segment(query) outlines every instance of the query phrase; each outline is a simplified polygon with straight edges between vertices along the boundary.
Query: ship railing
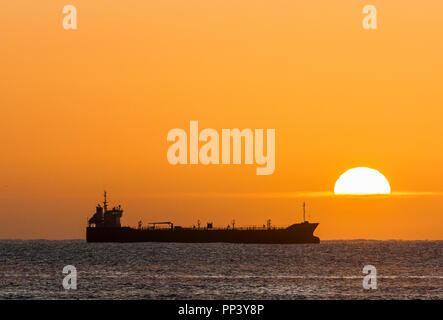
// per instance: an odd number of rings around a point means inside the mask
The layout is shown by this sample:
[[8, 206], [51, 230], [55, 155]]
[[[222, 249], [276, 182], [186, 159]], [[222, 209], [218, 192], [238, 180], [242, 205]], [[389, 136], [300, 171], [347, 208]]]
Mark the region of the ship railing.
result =
[[[262, 226], [252, 225], [250, 226], [246, 226], [236, 227], [232, 228], [232, 226], [226, 227], [215, 227], [211, 228], [203, 227], [197, 228], [199, 227], [182, 227], [179, 229], [184, 230], [272, 230], [285, 229], [288, 227], [286, 226], [270, 226], [272, 227]], [[169, 231], [172, 229], [169, 227], [162, 227], [156, 226], [155, 228], [151, 226], [144, 226], [141, 228], [137, 228], [140, 230], [160, 230]]]
[[235, 227], [233, 229], [232, 226], [226, 227], [217, 227], [212, 229], [221, 230], [233, 230], [231, 229], [238, 230], [268, 230], [285, 229], [288, 227], [284, 226], [269, 226], [271, 227], [265, 226], [252, 225], [248, 226]]

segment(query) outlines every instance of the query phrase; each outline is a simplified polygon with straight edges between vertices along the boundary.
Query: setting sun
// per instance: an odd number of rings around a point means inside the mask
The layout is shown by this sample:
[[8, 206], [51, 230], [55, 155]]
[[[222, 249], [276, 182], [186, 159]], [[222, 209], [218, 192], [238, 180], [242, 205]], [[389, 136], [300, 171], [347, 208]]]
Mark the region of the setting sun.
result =
[[381, 194], [390, 194], [391, 192], [390, 185], [387, 179], [378, 171], [374, 169], [363, 167], [358, 167], [348, 170], [342, 174], [336, 182], [334, 190], [334, 194], [356, 194], [360, 195]]

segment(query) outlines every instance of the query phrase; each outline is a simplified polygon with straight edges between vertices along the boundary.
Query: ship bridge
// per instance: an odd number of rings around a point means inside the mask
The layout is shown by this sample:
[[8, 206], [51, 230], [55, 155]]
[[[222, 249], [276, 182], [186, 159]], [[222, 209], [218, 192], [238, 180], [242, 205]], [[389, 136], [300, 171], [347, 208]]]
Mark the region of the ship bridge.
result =
[[121, 227], [121, 223], [120, 220], [123, 214], [123, 210], [122, 210], [120, 205], [111, 209], [108, 209], [107, 194], [105, 190], [104, 195], [103, 207], [99, 204], [97, 205], [95, 214], [91, 217], [88, 221], [89, 226], [94, 225], [97, 227]]

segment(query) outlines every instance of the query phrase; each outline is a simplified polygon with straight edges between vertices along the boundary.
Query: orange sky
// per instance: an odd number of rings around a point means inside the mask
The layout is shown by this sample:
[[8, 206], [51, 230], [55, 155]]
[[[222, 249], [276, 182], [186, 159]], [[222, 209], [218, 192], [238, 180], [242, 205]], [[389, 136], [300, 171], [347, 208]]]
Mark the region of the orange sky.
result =
[[[121, 203], [125, 210], [123, 224], [135, 225], [138, 220], [174, 220], [176, 224], [193, 225], [197, 219], [225, 226], [235, 217], [237, 225], [264, 224], [268, 217], [278, 226], [301, 220], [301, 198], [275, 197], [175, 197], [177, 193], [277, 193], [331, 191], [339, 175], [351, 167], [365, 166], [377, 169], [389, 179], [393, 191], [422, 192], [443, 192], [443, 41], [443, 4], [440, 0], [418, 1], [370, 1], [378, 10], [378, 30], [367, 31], [361, 27], [362, 9], [368, 1], [254, 1], [199, 0], [183, 1], [52, 1], [41, 3], [29, 0], [14, 0], [3, 4], [0, 12], [1, 66], [0, 89], [0, 137], [2, 152], [0, 159], [0, 238], [84, 238], [86, 217], [91, 215], [105, 187], [109, 193], [111, 204]], [[322, 239], [443, 239], [443, 196], [416, 196], [356, 199], [323, 197], [306, 199], [311, 219], [321, 222], [316, 234]], [[276, 170], [271, 176], [255, 176], [256, 166], [171, 166], [167, 161], [167, 132], [174, 127], [188, 130], [189, 120], [198, 120], [200, 128], [276, 128]], [[69, 3], [78, 9], [78, 31], [67, 31], [62, 28], [62, 7]]]

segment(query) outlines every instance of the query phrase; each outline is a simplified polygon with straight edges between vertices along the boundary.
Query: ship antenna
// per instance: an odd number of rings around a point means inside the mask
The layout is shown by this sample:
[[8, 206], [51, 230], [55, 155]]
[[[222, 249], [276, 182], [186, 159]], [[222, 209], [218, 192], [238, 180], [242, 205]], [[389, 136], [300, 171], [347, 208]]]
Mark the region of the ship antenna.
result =
[[307, 203], [303, 202], [303, 221], [306, 222], [305, 214], [306, 204]]
[[107, 194], [105, 190], [104, 192], [104, 203], [103, 201], [104, 208], [104, 212], [108, 211], [107, 210], [107, 202], [108, 204], [107, 199]]

